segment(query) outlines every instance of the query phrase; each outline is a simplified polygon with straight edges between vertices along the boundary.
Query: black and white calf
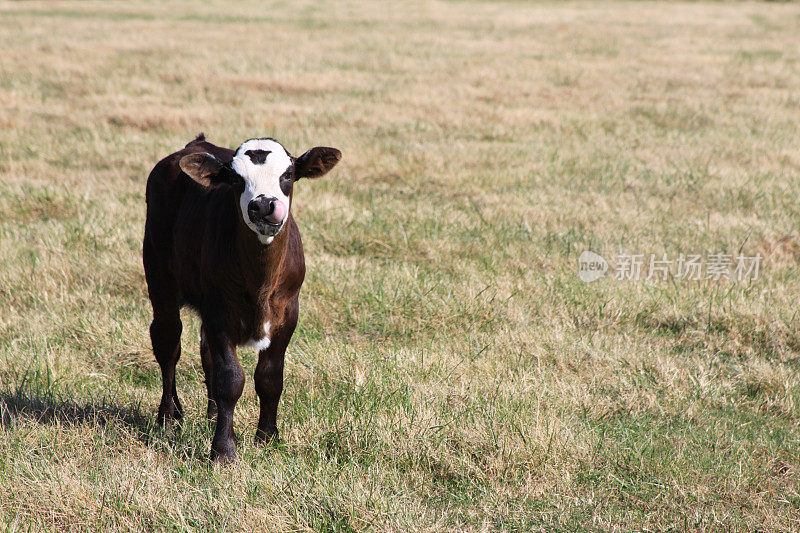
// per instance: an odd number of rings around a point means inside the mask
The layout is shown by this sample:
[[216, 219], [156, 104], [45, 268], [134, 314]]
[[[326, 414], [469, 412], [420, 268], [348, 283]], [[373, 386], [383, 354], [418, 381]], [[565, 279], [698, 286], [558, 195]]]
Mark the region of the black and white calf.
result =
[[301, 178], [317, 178], [327, 173], [342, 158], [339, 149], [318, 146], [295, 158], [277, 141], [267, 138], [247, 140], [236, 151], [212, 145], [201, 135], [180, 150], [159, 161], [149, 175], [146, 192], [147, 214], [143, 247], [143, 260], [153, 316], [150, 332], [155, 357], [161, 367], [163, 391], [157, 420], [181, 419], [182, 409], [175, 386], [175, 368], [180, 355], [181, 322], [178, 310], [186, 304], [195, 309], [202, 319], [200, 351], [208, 395], [208, 417], [217, 417], [210, 457], [216, 460], [235, 459], [233, 412], [244, 386], [244, 374], [236, 354], [236, 346], [252, 346], [259, 352], [255, 375], [255, 387], [261, 403], [256, 439], [265, 442], [277, 436], [277, 405], [282, 392], [284, 355], [298, 319], [298, 294], [305, 275], [304, 256], [299, 232], [291, 213], [294, 183]]

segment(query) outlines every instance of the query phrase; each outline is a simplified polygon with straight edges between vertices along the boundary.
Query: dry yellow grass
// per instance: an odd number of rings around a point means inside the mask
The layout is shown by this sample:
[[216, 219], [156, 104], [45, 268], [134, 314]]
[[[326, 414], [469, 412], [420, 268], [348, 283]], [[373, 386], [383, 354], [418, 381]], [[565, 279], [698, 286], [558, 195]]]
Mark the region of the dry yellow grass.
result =
[[[800, 530], [800, 339], [798, 329], [800, 190], [800, 5], [766, 3], [337, 2], [325, 3], [0, 2], [0, 523], [9, 530], [70, 529], [485, 531], [574, 530]], [[294, 210], [303, 235], [309, 270], [301, 302], [301, 322], [289, 350], [286, 390], [278, 416], [284, 443], [266, 450], [252, 445], [258, 404], [250, 383], [236, 411], [242, 459], [229, 470], [205, 462], [209, 441], [194, 318], [186, 313], [179, 387], [189, 415], [179, 434], [152, 427], [161, 387], [147, 336], [149, 314], [140, 256], [146, 175], [155, 162], [201, 131], [218, 144], [233, 146], [254, 135], [273, 135], [296, 153], [317, 143], [339, 147], [345, 159], [325, 180], [298, 184]], [[586, 248], [602, 253], [741, 253], [766, 257], [758, 281], [580, 282], [576, 258]], [[253, 353], [241, 351], [243, 364], [252, 373]]]

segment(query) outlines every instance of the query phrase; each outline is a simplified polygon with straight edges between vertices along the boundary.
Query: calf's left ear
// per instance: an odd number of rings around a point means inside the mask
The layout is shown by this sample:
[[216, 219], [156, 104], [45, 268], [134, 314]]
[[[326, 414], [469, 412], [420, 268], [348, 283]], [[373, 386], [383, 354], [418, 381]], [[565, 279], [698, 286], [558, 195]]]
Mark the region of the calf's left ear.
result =
[[329, 147], [316, 147], [309, 150], [295, 160], [295, 181], [301, 178], [317, 178], [322, 176], [328, 172], [341, 160], [342, 154], [338, 149]]

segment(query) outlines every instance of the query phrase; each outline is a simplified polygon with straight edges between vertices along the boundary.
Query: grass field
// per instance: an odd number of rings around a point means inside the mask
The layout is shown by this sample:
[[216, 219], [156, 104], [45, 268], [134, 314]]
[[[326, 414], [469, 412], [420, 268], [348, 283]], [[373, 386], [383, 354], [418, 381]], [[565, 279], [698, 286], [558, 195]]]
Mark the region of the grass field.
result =
[[[0, 530], [292, 530], [297, 531], [800, 530], [800, 134], [800, 5], [779, 3], [343, 2], [324, 3], [0, 2]], [[304, 239], [308, 269], [298, 330], [290, 346], [279, 420], [283, 443], [266, 449], [252, 444], [259, 407], [250, 378], [237, 408], [240, 460], [230, 468], [211, 466], [196, 318], [186, 312], [178, 388], [188, 413], [181, 432], [154, 426], [161, 381], [147, 332], [150, 314], [141, 262], [145, 179], [153, 164], [201, 131], [218, 144], [235, 146], [250, 136], [274, 135], [295, 153], [317, 144], [339, 147], [345, 159], [327, 178], [297, 185], [293, 210]], [[584, 249], [604, 254], [761, 254], [764, 259], [758, 280], [580, 281], [577, 258]], [[255, 354], [241, 349], [242, 364], [251, 376]]]

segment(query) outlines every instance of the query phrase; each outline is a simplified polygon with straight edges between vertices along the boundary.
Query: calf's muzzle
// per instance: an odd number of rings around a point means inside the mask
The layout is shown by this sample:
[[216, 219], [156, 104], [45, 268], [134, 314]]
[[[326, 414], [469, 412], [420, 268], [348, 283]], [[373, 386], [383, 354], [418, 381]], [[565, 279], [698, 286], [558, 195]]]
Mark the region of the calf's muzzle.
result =
[[248, 205], [248, 215], [251, 221], [255, 224], [263, 224], [278, 225], [282, 224], [287, 214], [287, 206], [281, 201], [274, 197], [266, 197], [262, 195], [250, 201]]

